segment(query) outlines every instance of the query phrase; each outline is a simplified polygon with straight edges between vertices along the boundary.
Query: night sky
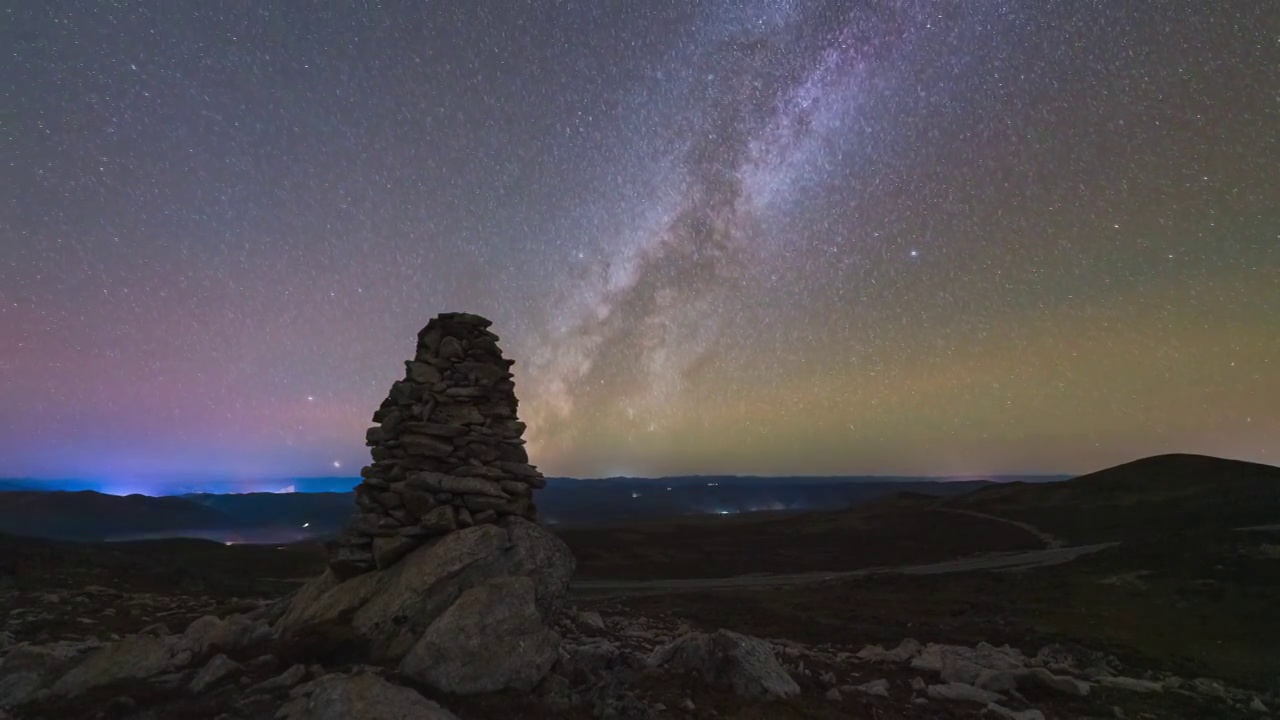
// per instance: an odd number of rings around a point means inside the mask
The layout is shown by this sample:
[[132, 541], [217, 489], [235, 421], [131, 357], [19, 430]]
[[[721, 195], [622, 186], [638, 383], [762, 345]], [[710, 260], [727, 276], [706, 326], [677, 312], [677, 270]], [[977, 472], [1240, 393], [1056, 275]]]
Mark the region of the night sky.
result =
[[362, 435], [430, 316], [461, 310], [488, 315], [514, 368], [532, 459], [546, 474], [934, 474], [1084, 471], [1158, 452], [1197, 452], [1280, 463], [1280, 14], [1274, 0], [775, 1], [241, 2], [5, 2], [0, 34], [0, 475], [140, 479], [182, 475], [252, 481], [269, 476], [354, 475], [368, 457]]

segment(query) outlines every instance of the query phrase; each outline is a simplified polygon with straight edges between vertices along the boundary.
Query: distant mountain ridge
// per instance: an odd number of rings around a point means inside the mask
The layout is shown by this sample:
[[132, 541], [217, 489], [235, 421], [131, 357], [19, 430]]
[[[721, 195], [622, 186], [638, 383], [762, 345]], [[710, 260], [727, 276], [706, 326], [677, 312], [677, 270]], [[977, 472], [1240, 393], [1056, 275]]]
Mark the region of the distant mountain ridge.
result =
[[[997, 482], [993, 479], [954, 481], [913, 478], [852, 478], [697, 476], [666, 478], [550, 479], [536, 500], [543, 519], [564, 525], [607, 525], [688, 515], [734, 514], [764, 511], [836, 511], [875, 502], [938, 505], [1026, 521], [1078, 542], [1118, 539], [1140, 532], [1174, 531], [1180, 526], [1240, 527], [1280, 522], [1280, 468], [1195, 455], [1166, 455], [1143, 459], [1057, 483], [1053, 477], [1031, 476]], [[336, 535], [355, 508], [351, 492], [305, 493], [188, 494], [176, 497], [116, 496], [89, 491], [71, 492], [18, 490], [0, 494], [0, 533], [72, 540], [110, 540], [181, 536], [201, 537], [236, 542], [281, 542]]]
[[[121, 540], [181, 535], [236, 542], [281, 542], [336, 535], [354, 512], [352, 493], [195, 493], [158, 498], [139, 495], [116, 496], [92, 491], [35, 491], [23, 489], [6, 492], [0, 505], [0, 532], [67, 540]], [[988, 481], [949, 482], [911, 478], [870, 479], [840, 478], [694, 476], [671, 478], [616, 478], [597, 480], [551, 478], [536, 499], [542, 516], [549, 522], [571, 524], [613, 523], [684, 515], [741, 513], [768, 510], [838, 510], [906, 489], [935, 497], [950, 497], [984, 486]]]

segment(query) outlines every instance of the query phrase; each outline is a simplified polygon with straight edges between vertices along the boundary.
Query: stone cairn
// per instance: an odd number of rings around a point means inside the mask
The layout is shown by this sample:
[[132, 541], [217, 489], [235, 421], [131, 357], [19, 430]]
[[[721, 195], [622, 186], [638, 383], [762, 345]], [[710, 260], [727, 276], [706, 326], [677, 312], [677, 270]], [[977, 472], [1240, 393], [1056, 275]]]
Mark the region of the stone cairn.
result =
[[406, 362], [406, 377], [393, 384], [388, 395], [371, 419], [378, 424], [366, 432], [373, 463], [361, 470], [362, 480], [355, 493], [358, 512], [340, 538], [330, 546], [329, 566], [342, 580], [371, 570], [386, 568], [429, 539], [475, 525], [495, 522], [507, 515], [537, 520], [531, 492], [546, 485], [542, 474], [529, 463], [522, 436], [526, 426], [517, 419], [517, 400], [510, 370], [515, 361], [504, 359], [486, 318], [466, 313], [444, 313], [435, 318], [419, 333], [415, 359]]

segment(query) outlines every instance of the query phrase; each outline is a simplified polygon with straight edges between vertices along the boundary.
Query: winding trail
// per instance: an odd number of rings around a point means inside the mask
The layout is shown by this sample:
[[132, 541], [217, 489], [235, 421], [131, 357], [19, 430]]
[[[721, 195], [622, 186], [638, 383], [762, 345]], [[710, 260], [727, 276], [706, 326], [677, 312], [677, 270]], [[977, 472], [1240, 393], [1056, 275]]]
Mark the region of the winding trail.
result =
[[1120, 543], [1112, 542], [1092, 545], [1069, 547], [1056, 547], [1029, 552], [995, 553], [930, 564], [873, 568], [834, 572], [812, 572], [789, 574], [762, 574], [715, 578], [640, 580], [579, 580], [571, 583], [571, 591], [578, 594], [601, 595], [645, 595], [692, 591], [784, 587], [885, 574], [912, 575], [928, 575], [978, 571], [1015, 571], [1060, 564], [1113, 547]]
[[1047, 549], [1056, 549], [1063, 548], [1064, 544], [1062, 540], [1042, 530], [1031, 524], [1003, 517], [966, 509], [935, 507], [936, 511], [960, 514], [999, 522], [1015, 526], [1032, 534], [1045, 543]]

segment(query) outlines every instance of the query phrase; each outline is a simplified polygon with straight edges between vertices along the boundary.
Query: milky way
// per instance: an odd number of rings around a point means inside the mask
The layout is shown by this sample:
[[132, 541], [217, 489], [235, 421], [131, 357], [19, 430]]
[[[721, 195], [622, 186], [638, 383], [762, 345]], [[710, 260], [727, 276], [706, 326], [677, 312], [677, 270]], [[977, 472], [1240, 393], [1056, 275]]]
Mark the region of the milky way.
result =
[[515, 368], [533, 459], [547, 474], [1074, 472], [1163, 451], [1203, 452], [1274, 463], [1280, 428], [1280, 179], [1280, 20], [1268, 0], [1177, 4], [1074, 2], [674, 2], [358, 3], [324, 12], [215, 3], [69, 3], [17, 7], [6, 15], [3, 144], [0, 256], [0, 475], [87, 476], [130, 482], [182, 475], [237, 479], [354, 473], [367, 459], [362, 432], [428, 318], [445, 310], [489, 315]]

